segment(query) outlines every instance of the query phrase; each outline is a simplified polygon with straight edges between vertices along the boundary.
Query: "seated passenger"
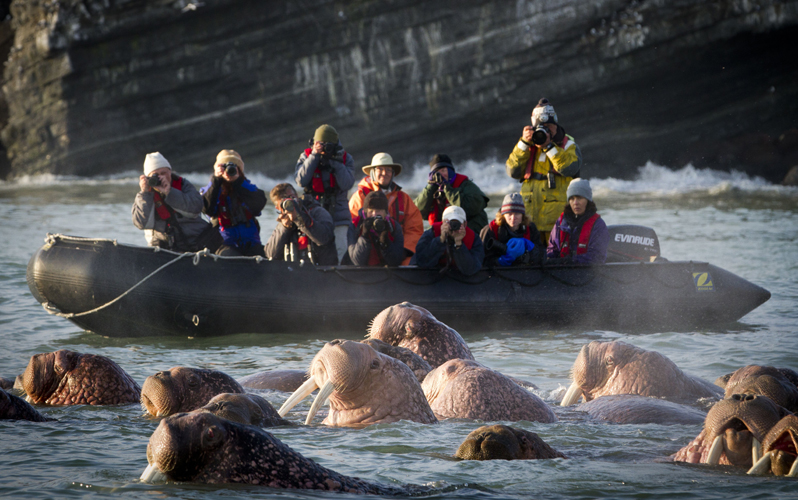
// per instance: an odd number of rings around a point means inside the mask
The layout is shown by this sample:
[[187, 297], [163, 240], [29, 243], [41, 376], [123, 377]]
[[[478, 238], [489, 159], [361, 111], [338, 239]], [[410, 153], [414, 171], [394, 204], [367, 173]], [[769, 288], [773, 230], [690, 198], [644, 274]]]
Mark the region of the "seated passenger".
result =
[[547, 250], [548, 259], [547, 263], [552, 264], [572, 263], [591, 264], [603, 263], [606, 259], [609, 236], [607, 226], [597, 213], [597, 208], [592, 199], [592, 190], [587, 179], [574, 179], [570, 184], [567, 190], [568, 203], [556, 223], [551, 232]]
[[473, 275], [481, 269], [484, 256], [484, 249], [481, 241], [470, 227], [466, 226], [466, 215], [464, 210], [457, 206], [450, 206], [443, 211], [442, 222], [434, 222], [431, 228], [424, 232], [416, 248], [416, 252], [410, 262], [423, 268], [430, 268], [441, 267], [445, 270], [451, 268], [455, 268], [465, 275]]
[[179, 252], [194, 252], [207, 248], [214, 253], [223, 246], [223, 239], [217, 230], [200, 216], [203, 206], [203, 198], [188, 180], [172, 172], [170, 163], [158, 152], [147, 154], [143, 168], [144, 174], [140, 176], [140, 191], [136, 196], [131, 212], [134, 225], [145, 232], [145, 238], [149, 246], [164, 248]]
[[265, 248], [265, 256], [271, 260], [297, 261], [307, 258], [316, 265], [337, 265], [338, 261], [335, 244], [333, 218], [328, 212], [310, 196], [305, 196], [302, 200], [298, 199], [296, 191], [290, 184], [280, 183], [271, 190], [270, 197], [280, 215], [276, 218], [278, 222]]
[[364, 198], [363, 206], [358, 216], [353, 220], [348, 233], [348, 252], [342, 261], [342, 265], [371, 266], [384, 266], [395, 267], [401, 265], [405, 255], [403, 234], [401, 226], [388, 215], [389, 204], [388, 199], [382, 191], [373, 191]]
[[360, 182], [357, 190], [351, 197], [349, 201], [349, 207], [352, 218], [356, 218], [363, 205], [364, 198], [372, 191], [381, 191], [386, 194], [389, 205], [388, 212], [392, 219], [401, 225], [404, 238], [405, 255], [401, 265], [408, 265], [415, 250], [417, 242], [424, 230], [422, 217], [412, 198], [403, 191], [401, 187], [394, 182], [394, 178], [400, 174], [402, 166], [393, 162], [392, 157], [386, 153], [379, 153], [374, 156], [370, 165], [361, 168], [366, 175]]
[[526, 214], [522, 196], [518, 193], [513, 193], [505, 196], [501, 209], [496, 215], [495, 219], [482, 229], [480, 236], [484, 246], [486, 255], [486, 264], [493, 266], [498, 265], [503, 266], [540, 264], [546, 254], [542, 245], [539, 231]]
[[420, 194], [416, 197], [415, 202], [420, 211], [422, 216], [427, 218], [430, 224], [441, 222], [444, 209], [450, 205], [461, 207], [466, 215], [468, 226], [477, 234], [488, 222], [485, 208], [489, 199], [474, 182], [464, 175], [456, 173], [452, 162], [449, 156], [444, 154], [435, 154], [430, 162], [430, 171], [428, 175], [428, 183]]
[[213, 224], [218, 226], [226, 246], [231, 247], [232, 251], [225, 252], [225, 256], [238, 254], [247, 256], [264, 255], [264, 248], [261, 242], [259, 224], [257, 219], [266, 203], [265, 191], [259, 189], [244, 176], [244, 163], [240, 155], [235, 150], [223, 150], [217, 155], [212, 176], [208, 185], [201, 189], [204, 201], [203, 213], [211, 217]]

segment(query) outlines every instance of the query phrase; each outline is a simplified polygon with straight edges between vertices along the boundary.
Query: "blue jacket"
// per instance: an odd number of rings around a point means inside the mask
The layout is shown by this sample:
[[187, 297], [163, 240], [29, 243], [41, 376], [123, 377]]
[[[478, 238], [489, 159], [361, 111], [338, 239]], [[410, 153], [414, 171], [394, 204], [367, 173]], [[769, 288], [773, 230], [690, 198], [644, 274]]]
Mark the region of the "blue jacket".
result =
[[266, 194], [246, 178], [242, 176], [227, 185], [227, 193], [223, 194], [223, 178], [212, 176], [208, 185], [201, 189], [204, 202], [203, 213], [218, 221], [220, 232], [226, 245], [239, 248], [249, 245], [261, 245], [260, 228], [257, 219], [266, 203]]

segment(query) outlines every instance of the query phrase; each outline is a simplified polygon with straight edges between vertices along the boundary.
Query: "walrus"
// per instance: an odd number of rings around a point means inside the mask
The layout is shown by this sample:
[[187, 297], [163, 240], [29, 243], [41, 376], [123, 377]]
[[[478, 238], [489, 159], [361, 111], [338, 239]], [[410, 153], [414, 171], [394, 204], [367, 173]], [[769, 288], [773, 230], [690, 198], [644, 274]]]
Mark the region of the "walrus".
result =
[[286, 425], [291, 425], [291, 423], [279, 416], [277, 412], [267, 400], [260, 396], [253, 394], [223, 393], [215, 396], [205, 405], [195, 411], [204, 411], [235, 422], [263, 427], [272, 427]]
[[55, 419], [45, 417], [26, 401], [12, 394], [8, 393], [4, 390], [0, 388], [0, 420], [23, 420], [35, 422], [40, 422], [51, 421]]
[[406, 364], [413, 372], [420, 384], [432, 369], [429, 363], [422, 358], [417, 354], [409, 349], [402, 347], [391, 345], [379, 339], [367, 339], [362, 342], [370, 346], [376, 351], [389, 356]]
[[185, 367], [174, 367], [169, 370], [159, 372], [154, 375], [147, 377], [143, 385], [140, 399], [145, 411], [154, 416], [161, 417], [197, 409], [208, 403], [215, 395], [223, 393], [245, 393], [241, 385], [228, 375], [220, 371]]
[[162, 473], [167, 480], [200, 483], [233, 483], [258, 485], [275, 488], [298, 489], [313, 489], [361, 494], [390, 495], [409, 495], [428, 492], [429, 488], [412, 485], [402, 487], [369, 483], [358, 478], [346, 476], [321, 466], [303, 456], [263, 429], [226, 420], [206, 412], [194, 412], [173, 415], [163, 419], [150, 437], [147, 448], [148, 465], [141, 477], [142, 481], [151, 481], [159, 479]]
[[244, 387], [262, 390], [273, 390], [292, 393], [308, 380], [308, 375], [306, 370], [289, 370], [275, 370], [260, 372], [240, 378], [238, 382]]
[[433, 412], [438, 419], [457, 418], [478, 419], [488, 421], [514, 421], [523, 420], [550, 423], [558, 420], [551, 408], [536, 395], [522, 388], [512, 379], [473, 360], [454, 359], [447, 362], [430, 372], [422, 384], [422, 388]]
[[30, 361], [22, 377], [22, 385], [29, 401], [34, 404], [61, 405], [87, 404], [92, 405], [109, 405], [139, 402], [141, 390], [138, 384], [115, 362], [101, 355], [85, 354], [67, 350], [60, 350], [55, 352], [38, 354], [31, 357]]
[[774, 402], [792, 412], [798, 411], [798, 389], [786, 374], [784, 370], [769, 366], [749, 365], [734, 371], [729, 377], [725, 385], [725, 399], [734, 394], [758, 394], [766, 396]]
[[789, 412], [765, 396], [746, 394], [735, 394], [714, 404], [706, 416], [704, 428], [697, 437], [673, 456], [673, 460], [691, 463], [717, 464], [749, 468], [761, 458], [761, 444], [768, 432]]
[[414, 352], [430, 364], [433, 369], [452, 359], [461, 359], [474, 360], [473, 356], [465, 341], [456, 331], [436, 319], [430, 312], [423, 308], [408, 302], [404, 302], [384, 309], [372, 321], [367, 338], [381, 340], [391, 345], [406, 348]]
[[491, 426], [483, 426], [469, 433], [456, 452], [455, 457], [465, 460], [525, 460], [563, 458], [567, 457], [547, 444], [536, 433], [517, 428], [504, 425], [493, 425]]
[[776, 476], [798, 477], [798, 417], [792, 414], [784, 417], [772, 427], [762, 441], [762, 447], [763, 457], [748, 470], [748, 474], [764, 474], [769, 470]]
[[577, 402], [582, 395], [586, 402], [605, 395], [630, 394], [668, 399], [679, 402], [694, 401], [700, 398], [720, 398], [722, 393], [719, 387], [699, 378], [685, 374], [669, 359], [658, 352], [645, 350], [621, 341], [594, 341], [582, 347], [572, 368], [572, 376], [573, 382], [561, 402], [561, 406], [569, 406]]
[[387, 423], [402, 420], [410, 420], [422, 423], [435, 423], [436, 419], [413, 372], [402, 362], [378, 352], [366, 344], [344, 340], [335, 340], [328, 343], [316, 354], [309, 367], [310, 379], [287, 400], [278, 412], [282, 416], [318, 387], [320, 389], [308, 413], [305, 423], [309, 424], [322, 404], [329, 398], [330, 413], [322, 423], [326, 425], [360, 427], [377, 423]]
[[9, 379], [3, 378], [5, 377], [0, 377], [0, 389], [5, 390], [7, 391], [12, 389], [14, 386], [15, 380]]
[[603, 396], [577, 406], [574, 410], [587, 412], [592, 418], [620, 424], [645, 424], [650, 423], [664, 425], [678, 425], [703, 424], [707, 413], [690, 406], [655, 398], [635, 395], [623, 394]]

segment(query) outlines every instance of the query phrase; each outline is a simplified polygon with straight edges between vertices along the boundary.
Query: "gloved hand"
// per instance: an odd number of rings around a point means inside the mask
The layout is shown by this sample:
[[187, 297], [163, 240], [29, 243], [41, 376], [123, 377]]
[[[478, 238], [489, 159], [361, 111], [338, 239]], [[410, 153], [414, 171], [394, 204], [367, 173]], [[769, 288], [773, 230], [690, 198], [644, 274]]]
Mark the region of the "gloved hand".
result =
[[530, 241], [524, 238], [510, 238], [506, 244], [507, 250], [505, 254], [498, 258], [499, 265], [506, 266], [512, 265], [515, 260], [526, 252], [534, 249], [534, 244]]
[[369, 218], [369, 219], [362, 220], [360, 223], [360, 228], [359, 226], [361, 236], [366, 236], [370, 231], [372, 227], [373, 221], [374, 220]]
[[382, 232], [379, 236], [379, 241], [380, 245], [382, 248], [386, 248], [390, 245], [391, 241], [391, 232], [386, 230]]

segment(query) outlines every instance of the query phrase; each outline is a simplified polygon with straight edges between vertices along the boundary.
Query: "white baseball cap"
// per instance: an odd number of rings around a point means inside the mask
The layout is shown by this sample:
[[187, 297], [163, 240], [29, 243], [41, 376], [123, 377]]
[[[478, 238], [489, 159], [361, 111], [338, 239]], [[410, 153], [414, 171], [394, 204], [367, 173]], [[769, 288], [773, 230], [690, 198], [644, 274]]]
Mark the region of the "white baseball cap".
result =
[[449, 206], [443, 211], [442, 219], [444, 222], [450, 220], [457, 220], [464, 224], [466, 221], [466, 215], [464, 211], [461, 207], [457, 206]]

